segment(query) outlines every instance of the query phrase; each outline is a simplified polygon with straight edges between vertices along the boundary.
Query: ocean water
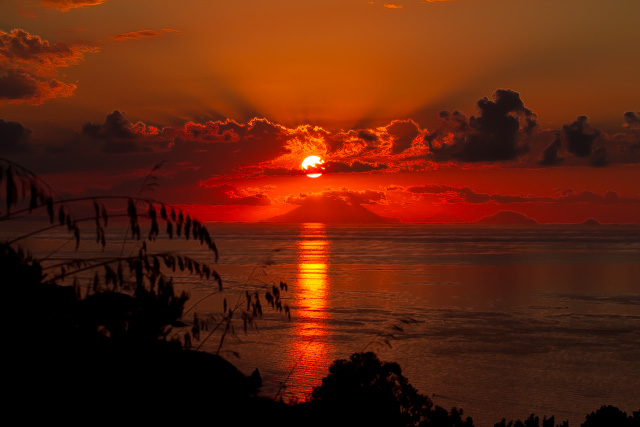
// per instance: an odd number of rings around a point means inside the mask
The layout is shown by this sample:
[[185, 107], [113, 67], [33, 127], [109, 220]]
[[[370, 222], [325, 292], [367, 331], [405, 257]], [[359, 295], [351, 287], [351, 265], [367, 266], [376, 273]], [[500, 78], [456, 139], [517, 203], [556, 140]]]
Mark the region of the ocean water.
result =
[[221, 252], [219, 269], [231, 286], [286, 281], [293, 315], [291, 323], [281, 316], [270, 316], [258, 322], [259, 330], [226, 342], [227, 350], [237, 352], [241, 357], [228, 356], [248, 373], [257, 366], [263, 374], [265, 395], [302, 399], [321, 381], [331, 361], [365, 350], [375, 350], [382, 360], [398, 362], [412, 385], [440, 406], [462, 408], [480, 426], [491, 426], [502, 418], [524, 418], [533, 412], [580, 425], [586, 414], [608, 403], [627, 411], [640, 410], [640, 228], [619, 226], [551, 226], [515, 227], [418, 225], [338, 226], [319, 224], [283, 225], [252, 224], [238, 225], [211, 224]]
[[[249, 291], [287, 283], [282, 301], [291, 307], [292, 318], [269, 309], [263, 300], [264, 314], [245, 335], [241, 319], [235, 322], [235, 334], [228, 334], [219, 350], [220, 336], [216, 333], [198, 343], [202, 350], [221, 353], [248, 374], [258, 367], [263, 379], [262, 395], [290, 400], [304, 400], [327, 373], [331, 362], [361, 351], [375, 351], [382, 361], [398, 362], [411, 384], [441, 407], [459, 407], [480, 426], [492, 426], [502, 418], [523, 419], [533, 412], [580, 425], [586, 414], [610, 403], [628, 412], [640, 409], [640, 226], [552, 226], [512, 227], [406, 224], [347, 226], [316, 224], [211, 224], [207, 225], [221, 252], [216, 268], [223, 278], [225, 293], [216, 294], [214, 285], [189, 275], [176, 275], [176, 282], [191, 294], [185, 319], [190, 322], [194, 312], [212, 325], [222, 309], [224, 297], [230, 306]], [[209, 263], [212, 256], [192, 241], [160, 239], [149, 250], [173, 250]], [[37, 254], [48, 254], [53, 262], [66, 256], [59, 248], [68, 235], [49, 233], [44, 237], [24, 243]], [[122, 230], [109, 231], [106, 252], [123, 252]], [[81, 243], [83, 257], [105, 254], [87, 238]]]

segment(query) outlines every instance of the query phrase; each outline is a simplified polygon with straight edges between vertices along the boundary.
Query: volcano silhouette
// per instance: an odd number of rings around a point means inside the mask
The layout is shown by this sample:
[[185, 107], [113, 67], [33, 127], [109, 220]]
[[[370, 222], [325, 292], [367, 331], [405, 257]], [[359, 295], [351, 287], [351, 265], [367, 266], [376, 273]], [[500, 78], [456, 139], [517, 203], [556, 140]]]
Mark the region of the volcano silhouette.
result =
[[272, 217], [263, 222], [279, 222], [298, 223], [309, 222], [332, 223], [380, 223], [399, 222], [395, 219], [387, 218], [376, 214], [359, 204], [354, 202], [349, 202], [339, 198], [328, 196], [310, 196], [305, 199], [300, 206], [285, 214]]
[[491, 215], [480, 219], [474, 222], [480, 224], [503, 225], [524, 225], [537, 224], [538, 222], [534, 219], [528, 217], [521, 213], [512, 211], [501, 211]]

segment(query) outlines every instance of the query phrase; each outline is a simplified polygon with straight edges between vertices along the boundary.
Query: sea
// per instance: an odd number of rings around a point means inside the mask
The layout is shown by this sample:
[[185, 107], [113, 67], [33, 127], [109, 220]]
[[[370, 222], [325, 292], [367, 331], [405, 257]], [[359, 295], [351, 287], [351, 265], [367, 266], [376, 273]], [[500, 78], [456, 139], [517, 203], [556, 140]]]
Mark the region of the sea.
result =
[[[409, 383], [444, 409], [460, 408], [481, 427], [505, 420], [525, 419], [532, 413], [576, 426], [602, 405], [613, 405], [629, 413], [640, 410], [640, 225], [540, 225], [524, 226], [401, 224], [363, 225], [236, 223], [211, 223], [206, 225], [220, 252], [217, 264], [212, 253], [193, 241], [160, 238], [148, 247], [148, 251], [169, 249], [213, 265], [224, 283], [220, 293], [216, 284], [189, 274], [175, 273], [174, 282], [190, 294], [183, 318], [189, 326], [196, 316], [203, 327], [194, 347], [223, 355], [247, 375], [257, 368], [263, 380], [260, 394], [285, 401], [305, 401], [326, 375], [332, 362], [362, 351], [374, 351], [382, 361], [398, 363]], [[239, 313], [222, 339], [223, 327], [215, 328], [224, 307], [243, 307], [247, 292], [252, 295], [261, 294], [263, 313], [245, 328]], [[49, 233], [23, 244], [54, 262], [64, 257], [59, 244], [70, 238], [65, 232]], [[107, 250], [134, 253], [136, 242], [123, 242], [121, 230], [107, 233]], [[270, 307], [263, 295], [278, 287], [282, 304], [290, 307], [290, 313]], [[89, 237], [83, 237], [84, 256], [98, 256], [103, 250]]]

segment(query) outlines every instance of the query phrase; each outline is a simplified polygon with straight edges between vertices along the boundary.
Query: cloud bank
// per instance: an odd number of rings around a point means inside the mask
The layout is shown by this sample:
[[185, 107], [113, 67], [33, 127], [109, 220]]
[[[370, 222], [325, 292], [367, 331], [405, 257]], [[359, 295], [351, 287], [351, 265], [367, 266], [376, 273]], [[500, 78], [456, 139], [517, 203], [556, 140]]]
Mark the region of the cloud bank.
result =
[[[189, 203], [247, 206], [266, 206], [272, 203], [268, 190], [258, 187], [247, 190], [248, 182], [263, 177], [304, 175], [300, 168], [301, 159], [312, 154], [324, 157], [325, 175], [387, 174], [428, 171], [444, 166], [483, 167], [487, 165], [522, 168], [543, 168], [565, 166], [600, 166], [640, 163], [640, 113], [630, 111], [622, 114], [620, 132], [606, 133], [592, 128], [587, 118], [582, 116], [556, 130], [540, 129], [536, 115], [525, 106], [518, 93], [508, 90], [497, 90], [492, 99], [483, 98], [476, 103], [477, 113], [469, 117], [457, 111], [439, 113], [440, 123], [433, 129], [422, 128], [410, 119], [394, 120], [387, 125], [373, 128], [332, 131], [316, 126], [304, 125], [293, 127], [282, 125], [263, 118], [255, 118], [245, 123], [228, 119], [201, 123], [190, 121], [181, 126], [164, 126], [129, 120], [124, 112], [115, 110], [106, 115], [102, 122], [88, 122], [64, 138], [43, 138], [18, 122], [0, 120], [1, 153], [25, 158], [35, 170], [50, 174], [108, 172], [119, 180], [101, 191], [119, 192], [140, 187], [142, 177], [151, 165], [165, 163], [159, 178], [171, 199]], [[467, 187], [426, 185], [410, 187], [397, 186], [395, 192], [403, 200], [416, 200], [426, 197], [437, 203], [575, 203], [579, 201], [636, 203], [636, 199], [625, 199], [613, 193], [600, 196], [585, 193], [546, 197], [477, 192]], [[54, 69], [78, 61], [82, 55], [63, 45], [50, 45], [38, 38], [14, 31], [16, 40], [27, 40], [16, 47], [3, 47], [3, 56], [29, 61], [44, 69]], [[330, 197], [351, 198], [359, 203], [381, 203], [380, 194], [346, 194], [344, 189]]]
[[55, 78], [59, 69], [79, 63], [86, 52], [96, 51], [97, 48], [59, 43], [52, 44], [36, 35], [32, 35], [22, 29], [14, 29], [8, 33], [0, 30], [0, 102], [10, 102], [14, 103], [27, 102], [33, 104], [39, 104], [48, 99], [70, 96], [76, 88], [75, 84], [63, 82]]

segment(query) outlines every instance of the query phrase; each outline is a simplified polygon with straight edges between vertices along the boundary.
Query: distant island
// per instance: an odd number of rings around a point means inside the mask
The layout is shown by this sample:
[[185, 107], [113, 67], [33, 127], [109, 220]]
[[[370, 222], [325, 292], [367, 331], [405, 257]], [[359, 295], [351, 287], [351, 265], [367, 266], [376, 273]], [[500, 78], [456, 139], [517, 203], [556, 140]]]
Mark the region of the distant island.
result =
[[473, 223], [480, 224], [505, 225], [524, 225], [539, 224], [536, 220], [528, 217], [521, 213], [513, 211], [501, 211], [494, 214], [480, 219]]
[[346, 201], [340, 198], [327, 196], [310, 196], [305, 199], [300, 206], [284, 214], [275, 216], [267, 219], [261, 222], [296, 223], [310, 222], [333, 223], [358, 223], [363, 224], [400, 222], [397, 219], [389, 218], [378, 215], [358, 203]]
[[596, 219], [594, 218], [590, 218], [580, 223], [579, 224], [579, 225], [588, 226], [597, 226], [602, 224]]
[[[373, 212], [359, 203], [342, 199], [338, 197], [323, 195], [325, 196], [310, 196], [305, 198], [300, 205], [287, 213], [271, 217], [262, 221], [264, 223], [296, 223], [315, 222], [329, 224], [360, 224], [397, 223], [402, 222], [395, 218], [384, 217]], [[534, 225], [541, 224], [536, 220], [516, 211], [504, 210], [473, 221], [466, 221], [452, 214], [446, 213], [437, 213], [421, 221], [427, 224], [469, 224], [492, 225]], [[602, 224], [594, 217], [572, 225], [587, 226], [598, 226]]]

